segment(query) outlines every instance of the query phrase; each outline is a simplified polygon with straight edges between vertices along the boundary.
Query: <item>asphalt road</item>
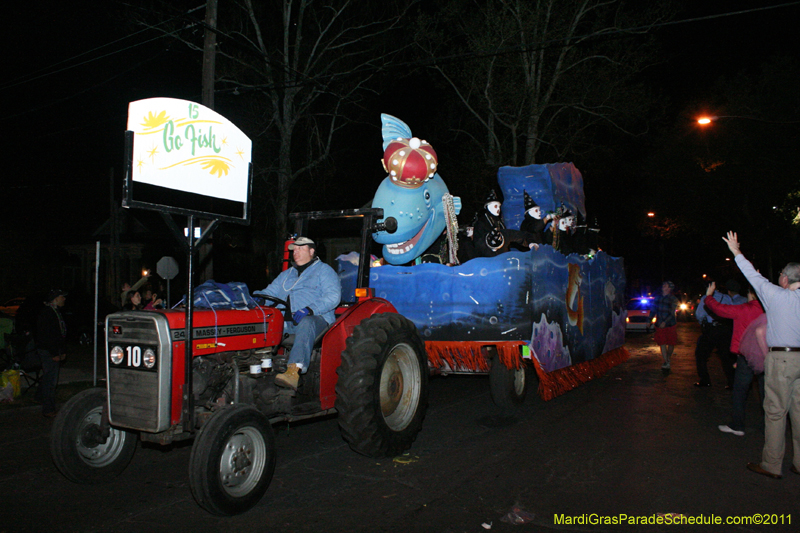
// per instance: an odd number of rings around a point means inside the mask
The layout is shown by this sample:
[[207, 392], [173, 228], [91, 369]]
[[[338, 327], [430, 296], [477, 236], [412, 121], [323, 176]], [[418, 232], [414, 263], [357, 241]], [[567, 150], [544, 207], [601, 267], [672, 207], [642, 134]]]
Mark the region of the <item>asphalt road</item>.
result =
[[[0, 520], [0, 532], [239, 532], [243, 531], [308, 532], [461, 532], [498, 531], [629, 531], [640, 528], [626, 523], [619, 525], [569, 524], [568, 518], [610, 520], [631, 517], [648, 520], [671, 512], [689, 519], [730, 518], [739, 522], [773, 520], [777, 525], [720, 525], [717, 531], [796, 531], [800, 522], [800, 476], [789, 472], [792, 451], [789, 439], [783, 480], [772, 480], [746, 471], [745, 462], [760, 460], [763, 437], [755, 389], [748, 400], [748, 432], [743, 438], [719, 432], [716, 425], [729, 422], [730, 402], [718, 361], [711, 361], [712, 388], [696, 389], [693, 354], [698, 331], [695, 325], [681, 323], [672, 373], [665, 376], [660, 370], [661, 360], [650, 334], [628, 337], [631, 359], [592, 382], [546, 403], [532, 393], [514, 418], [505, 418], [491, 403], [487, 378], [455, 376], [431, 379], [430, 407], [423, 429], [409, 455], [394, 459], [372, 460], [352, 452], [340, 437], [335, 417], [280, 428], [277, 433], [278, 465], [266, 497], [254, 508], [243, 515], [218, 519], [196, 506], [187, 483], [190, 445], [177, 445], [167, 449], [141, 443], [129, 468], [118, 478], [104, 485], [82, 486], [66, 481], [53, 466], [48, 450], [51, 421], [41, 417], [38, 407], [0, 411], [0, 486], [4, 511]], [[514, 526], [501, 520], [516, 508], [526, 523]], [[675, 525], [644, 525], [646, 531], [675, 531]], [[708, 526], [676, 526], [682, 531], [708, 531]]]

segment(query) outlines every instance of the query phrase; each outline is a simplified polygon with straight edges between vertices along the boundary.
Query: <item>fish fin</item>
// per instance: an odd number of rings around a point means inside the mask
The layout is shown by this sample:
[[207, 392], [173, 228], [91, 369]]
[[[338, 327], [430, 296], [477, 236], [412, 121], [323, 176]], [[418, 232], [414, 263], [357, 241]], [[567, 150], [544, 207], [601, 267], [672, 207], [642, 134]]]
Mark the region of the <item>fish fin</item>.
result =
[[390, 142], [398, 138], [411, 138], [412, 134], [410, 128], [406, 123], [395, 117], [387, 114], [381, 114], [382, 133], [383, 143], [383, 150], [385, 151]]

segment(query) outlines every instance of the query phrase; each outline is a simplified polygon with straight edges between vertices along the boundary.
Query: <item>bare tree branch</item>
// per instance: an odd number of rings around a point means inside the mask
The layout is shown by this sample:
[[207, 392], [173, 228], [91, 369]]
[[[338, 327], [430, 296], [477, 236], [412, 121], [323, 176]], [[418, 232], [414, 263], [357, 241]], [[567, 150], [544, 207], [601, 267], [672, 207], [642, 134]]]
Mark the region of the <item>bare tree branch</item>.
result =
[[[643, 126], [631, 122], [633, 114], [620, 103], [625, 97], [646, 103], [640, 88], [630, 81], [644, 65], [649, 50], [643, 38], [655, 22], [669, 14], [665, 8], [632, 6], [618, 0], [454, 0], [444, 5], [440, 16], [427, 22], [417, 34], [416, 44], [433, 63], [432, 69], [440, 75], [454, 91], [476, 127], [483, 128], [491, 142], [489, 146], [479, 146], [487, 156], [487, 165], [507, 164], [522, 165], [537, 162], [540, 147], [547, 147], [549, 155], [564, 153], [555, 146], [580, 144], [592, 130], [591, 126], [604, 123], [626, 133], [641, 131]], [[459, 57], [441, 52], [458, 49]]]

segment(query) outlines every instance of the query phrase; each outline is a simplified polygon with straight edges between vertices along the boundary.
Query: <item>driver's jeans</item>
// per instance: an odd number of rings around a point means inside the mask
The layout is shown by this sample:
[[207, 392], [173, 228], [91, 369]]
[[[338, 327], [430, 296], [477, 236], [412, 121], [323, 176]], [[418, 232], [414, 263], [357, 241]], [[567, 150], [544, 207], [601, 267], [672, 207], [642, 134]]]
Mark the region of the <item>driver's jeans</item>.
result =
[[295, 334], [294, 343], [289, 355], [288, 364], [302, 364], [302, 373], [307, 372], [315, 340], [329, 325], [322, 316], [311, 315], [302, 319], [299, 324], [295, 326], [293, 322], [285, 322], [284, 327], [284, 333]]

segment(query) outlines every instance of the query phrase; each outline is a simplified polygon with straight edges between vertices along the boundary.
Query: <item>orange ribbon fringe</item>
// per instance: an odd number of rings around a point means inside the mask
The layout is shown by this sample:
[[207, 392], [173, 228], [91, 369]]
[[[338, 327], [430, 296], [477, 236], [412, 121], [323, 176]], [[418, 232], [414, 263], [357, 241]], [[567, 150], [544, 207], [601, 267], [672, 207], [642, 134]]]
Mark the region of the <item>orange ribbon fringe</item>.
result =
[[[496, 349], [502, 363], [509, 369], [518, 369], [523, 363], [519, 348], [527, 343], [523, 341], [499, 342], [488, 341], [484, 342], [472, 341], [457, 342], [443, 341], [426, 341], [425, 346], [431, 368], [440, 369], [446, 365], [453, 371], [490, 372], [490, 359], [485, 352], [485, 348], [492, 347]], [[550, 372], [545, 372], [535, 357], [531, 357], [539, 379], [539, 395], [543, 400], [548, 401], [602, 375], [610, 369], [628, 359], [631, 355], [623, 346], [605, 353], [594, 359]]]
[[548, 401], [602, 375], [610, 369], [628, 359], [630, 355], [624, 346], [605, 353], [594, 359], [559, 369], [549, 373], [544, 371], [536, 358], [532, 358], [539, 378], [539, 395], [543, 400]]
[[495, 342], [489, 341], [484, 342], [474, 341], [453, 342], [449, 341], [426, 341], [425, 345], [430, 366], [436, 369], [441, 369], [446, 363], [452, 371], [462, 370], [466, 371], [487, 372], [491, 369], [489, 359], [481, 349], [485, 347], [495, 347], [502, 363], [508, 368], [519, 369], [521, 362], [520, 347], [527, 344], [523, 341]]

